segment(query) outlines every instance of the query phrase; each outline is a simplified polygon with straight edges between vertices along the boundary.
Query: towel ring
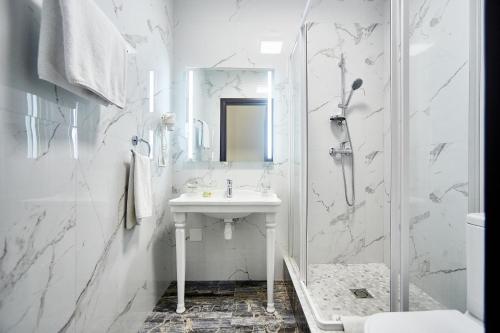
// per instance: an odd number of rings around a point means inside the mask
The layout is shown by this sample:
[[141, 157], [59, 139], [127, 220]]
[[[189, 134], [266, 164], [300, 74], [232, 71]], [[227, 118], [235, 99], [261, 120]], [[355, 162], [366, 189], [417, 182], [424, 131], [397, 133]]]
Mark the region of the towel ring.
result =
[[147, 144], [148, 148], [148, 157], [151, 153], [151, 147], [150, 143], [146, 140], [137, 136], [133, 136], [131, 141], [133, 146], [137, 146], [139, 142], [143, 142], [143, 143]]

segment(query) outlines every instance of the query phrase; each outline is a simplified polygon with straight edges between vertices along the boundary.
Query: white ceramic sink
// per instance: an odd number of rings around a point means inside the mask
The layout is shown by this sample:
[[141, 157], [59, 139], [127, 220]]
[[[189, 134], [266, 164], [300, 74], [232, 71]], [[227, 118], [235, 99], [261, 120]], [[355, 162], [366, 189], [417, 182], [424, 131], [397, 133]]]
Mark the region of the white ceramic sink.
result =
[[253, 213], [271, 213], [276, 212], [277, 208], [282, 202], [275, 193], [263, 193], [251, 190], [233, 190], [233, 194], [232, 198], [226, 198], [223, 190], [215, 190], [210, 197], [203, 197], [202, 192], [185, 193], [178, 197], [169, 201], [172, 213], [178, 212], [189, 213], [201, 213], [207, 216], [220, 219], [232, 219], [245, 217]]
[[273, 296], [274, 280], [275, 245], [276, 224], [275, 217], [281, 201], [275, 193], [265, 193], [249, 190], [240, 190], [234, 189], [232, 198], [226, 198], [223, 190], [212, 191], [211, 197], [203, 197], [202, 193], [185, 193], [176, 198], [169, 201], [170, 208], [175, 222], [176, 234], [177, 295], [178, 299], [176, 313], [182, 313], [186, 311], [184, 300], [186, 265], [186, 229], [188, 213], [200, 213], [212, 217], [224, 220], [224, 239], [228, 241], [232, 239], [234, 219], [244, 217], [254, 213], [263, 213], [265, 218], [266, 232], [266, 258], [267, 290], [267, 304], [266, 311], [270, 313], [275, 311]]

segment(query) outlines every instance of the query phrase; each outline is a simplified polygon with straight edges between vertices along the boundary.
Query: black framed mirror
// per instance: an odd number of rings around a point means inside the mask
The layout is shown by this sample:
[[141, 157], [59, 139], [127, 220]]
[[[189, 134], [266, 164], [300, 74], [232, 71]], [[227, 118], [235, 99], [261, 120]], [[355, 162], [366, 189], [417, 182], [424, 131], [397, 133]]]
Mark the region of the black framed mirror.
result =
[[262, 98], [220, 98], [220, 161], [229, 162], [252, 162], [256, 161], [273, 162], [273, 140], [272, 136], [273, 120], [273, 100]]

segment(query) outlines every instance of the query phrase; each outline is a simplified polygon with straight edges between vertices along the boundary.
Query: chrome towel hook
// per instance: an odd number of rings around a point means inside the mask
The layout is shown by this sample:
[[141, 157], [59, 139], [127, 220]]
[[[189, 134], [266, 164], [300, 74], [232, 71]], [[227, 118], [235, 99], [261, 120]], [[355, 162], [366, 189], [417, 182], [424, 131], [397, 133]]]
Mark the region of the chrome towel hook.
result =
[[137, 136], [133, 136], [131, 140], [133, 146], [137, 146], [139, 142], [143, 142], [143, 143], [147, 144], [148, 148], [148, 157], [151, 153], [151, 147], [150, 143], [146, 140]]

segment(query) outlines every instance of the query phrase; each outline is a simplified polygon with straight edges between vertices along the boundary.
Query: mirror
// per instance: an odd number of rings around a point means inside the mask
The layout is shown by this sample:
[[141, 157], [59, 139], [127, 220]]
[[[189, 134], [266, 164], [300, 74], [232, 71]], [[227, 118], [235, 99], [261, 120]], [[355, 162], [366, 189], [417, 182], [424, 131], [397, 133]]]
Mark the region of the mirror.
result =
[[221, 101], [220, 132], [220, 161], [227, 161], [231, 162], [238, 161], [272, 161], [272, 155], [268, 156], [266, 149], [267, 145], [268, 109], [268, 100], [256, 98], [223, 98]]
[[201, 68], [187, 70], [187, 143], [188, 161], [253, 162], [273, 162], [273, 71], [266, 69], [237, 69]]

